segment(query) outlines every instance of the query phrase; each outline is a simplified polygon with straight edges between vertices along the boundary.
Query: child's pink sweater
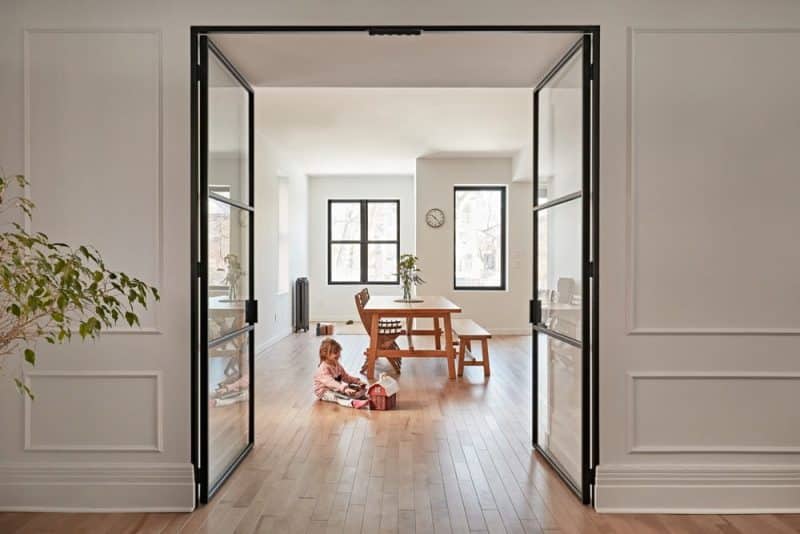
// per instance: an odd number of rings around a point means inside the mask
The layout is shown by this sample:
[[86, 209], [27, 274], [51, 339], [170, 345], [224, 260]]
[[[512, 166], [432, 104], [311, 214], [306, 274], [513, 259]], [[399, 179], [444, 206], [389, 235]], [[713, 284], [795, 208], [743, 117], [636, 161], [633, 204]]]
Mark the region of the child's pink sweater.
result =
[[326, 390], [331, 390], [341, 392], [346, 388], [348, 383], [358, 382], [358, 378], [349, 375], [339, 363], [332, 364], [321, 362], [316, 371], [314, 377], [314, 394], [320, 399]]

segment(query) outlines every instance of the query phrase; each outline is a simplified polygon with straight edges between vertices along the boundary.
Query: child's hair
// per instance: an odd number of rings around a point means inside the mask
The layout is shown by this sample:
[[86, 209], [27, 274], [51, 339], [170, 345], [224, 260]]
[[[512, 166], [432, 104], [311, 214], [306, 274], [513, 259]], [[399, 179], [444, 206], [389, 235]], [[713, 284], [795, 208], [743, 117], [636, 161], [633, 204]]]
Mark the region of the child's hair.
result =
[[329, 337], [324, 339], [321, 343], [319, 351], [320, 363], [327, 363], [331, 355], [341, 353], [342, 347], [337, 341]]

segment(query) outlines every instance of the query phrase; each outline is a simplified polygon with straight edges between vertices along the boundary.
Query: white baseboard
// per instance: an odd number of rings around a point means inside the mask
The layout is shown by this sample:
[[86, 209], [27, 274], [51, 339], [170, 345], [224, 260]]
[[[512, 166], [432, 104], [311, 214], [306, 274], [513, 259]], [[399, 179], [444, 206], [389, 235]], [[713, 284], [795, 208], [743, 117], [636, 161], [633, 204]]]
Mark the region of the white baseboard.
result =
[[292, 329], [290, 328], [279, 332], [273, 336], [261, 343], [255, 346], [255, 350], [256, 358], [263, 352], [277, 343], [286, 337], [292, 334]]
[[342, 315], [340, 316], [330, 316], [323, 318], [315, 318], [309, 320], [309, 325], [311, 326], [318, 322], [345, 322], [349, 321], [360, 322], [360, 318], [358, 316]]
[[502, 336], [512, 336], [531, 335], [531, 330], [529, 326], [524, 328], [487, 328], [493, 335]]
[[595, 509], [602, 513], [660, 513], [705, 514], [800, 513], [800, 465], [599, 465], [597, 471], [595, 493]]
[[110, 463], [65, 462], [61, 463], [38, 463], [0, 464], [0, 511], [85, 512], [189, 512], [195, 508], [194, 468], [191, 463]]

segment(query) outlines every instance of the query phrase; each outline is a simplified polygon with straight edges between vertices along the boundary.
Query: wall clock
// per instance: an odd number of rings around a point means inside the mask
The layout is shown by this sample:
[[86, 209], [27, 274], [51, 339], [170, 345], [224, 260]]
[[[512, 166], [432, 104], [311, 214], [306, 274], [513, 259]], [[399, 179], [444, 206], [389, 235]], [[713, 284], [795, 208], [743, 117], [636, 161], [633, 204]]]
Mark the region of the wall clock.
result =
[[444, 214], [442, 210], [437, 208], [433, 208], [427, 211], [425, 219], [427, 224], [432, 228], [438, 228], [442, 226], [445, 222], [445, 218]]

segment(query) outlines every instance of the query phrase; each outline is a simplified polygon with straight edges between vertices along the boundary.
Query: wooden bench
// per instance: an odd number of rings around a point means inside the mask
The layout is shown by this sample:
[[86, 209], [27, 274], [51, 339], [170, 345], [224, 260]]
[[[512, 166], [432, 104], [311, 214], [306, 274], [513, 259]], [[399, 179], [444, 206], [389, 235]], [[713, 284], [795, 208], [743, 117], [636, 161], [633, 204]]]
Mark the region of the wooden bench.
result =
[[[458, 376], [463, 376], [463, 372], [464, 366], [482, 366], [484, 370], [484, 377], [490, 376], [490, 367], [489, 358], [488, 341], [492, 335], [485, 329], [472, 320], [468, 319], [452, 319], [452, 327], [454, 332], [458, 338], [458, 368], [457, 372]], [[472, 341], [480, 341], [481, 345], [482, 360], [476, 360], [472, 352]], [[465, 358], [468, 351], [472, 359], [467, 362]]]

